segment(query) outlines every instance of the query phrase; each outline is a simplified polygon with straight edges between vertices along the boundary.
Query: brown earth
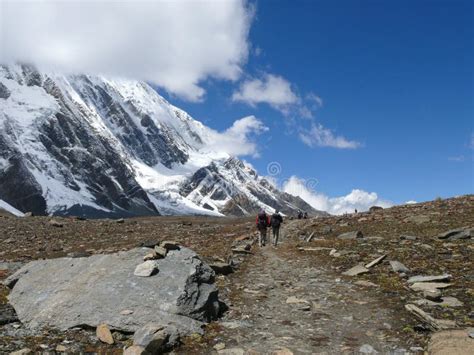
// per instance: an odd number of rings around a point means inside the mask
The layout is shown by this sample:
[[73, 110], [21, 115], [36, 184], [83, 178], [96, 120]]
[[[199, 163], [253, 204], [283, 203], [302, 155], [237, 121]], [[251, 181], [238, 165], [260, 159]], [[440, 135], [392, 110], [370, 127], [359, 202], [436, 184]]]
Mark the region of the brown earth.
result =
[[[351, 353], [369, 345], [378, 351], [385, 352], [418, 347], [425, 349], [430, 334], [403, 306], [423, 297], [408, 289], [406, 279], [391, 270], [388, 260], [398, 260], [411, 269], [409, 276], [449, 273], [453, 276], [452, 286], [443, 291], [443, 296], [454, 296], [464, 304], [460, 308], [443, 307], [422, 308], [436, 318], [454, 320], [460, 328], [474, 326], [474, 301], [473, 240], [442, 241], [433, 237], [452, 228], [474, 226], [474, 195], [451, 199], [397, 207], [373, 212], [303, 220], [287, 220], [283, 226], [283, 242], [277, 249], [252, 247], [252, 254], [243, 258], [243, 262], [233, 275], [218, 278], [221, 296], [230, 307], [222, 320], [208, 326], [205, 336], [186, 339], [176, 353], [212, 353], [214, 345], [243, 348], [247, 353], [267, 353], [286, 348], [295, 353]], [[0, 262], [26, 262], [36, 259], [113, 252], [132, 248], [148, 241], [171, 239], [193, 249], [208, 261], [219, 258], [227, 260], [231, 257], [231, 244], [239, 237], [255, 237], [253, 218], [162, 217], [127, 219], [121, 223], [111, 220], [78, 220], [73, 218], [39, 217], [17, 218], [2, 215], [0, 219]], [[60, 343], [71, 351], [121, 353], [121, 348], [131, 343], [129, 338], [116, 334], [120, 340], [114, 345], [101, 345], [90, 331], [76, 329], [62, 334], [53, 330], [33, 335], [20, 328], [14, 330], [10, 324], [0, 327], [0, 353], [27, 347], [35, 351], [53, 350]], [[389, 255], [382, 263], [372, 268], [369, 273], [354, 277], [342, 276], [342, 272], [361, 262], [366, 263], [383, 254]], [[366, 236], [358, 240], [340, 240], [336, 238], [340, 233], [359, 230]], [[0, 291], [0, 305], [6, 303], [8, 290], [2, 287]], [[361, 280], [373, 282], [375, 287], [359, 286], [354, 283]], [[401, 235], [417, 236], [417, 240], [400, 240]], [[333, 248], [340, 253], [339, 258], [328, 255]], [[0, 271], [1, 279], [13, 270]], [[314, 238], [309, 242], [305, 241], [312, 233]], [[310, 252], [299, 248], [314, 248]]]

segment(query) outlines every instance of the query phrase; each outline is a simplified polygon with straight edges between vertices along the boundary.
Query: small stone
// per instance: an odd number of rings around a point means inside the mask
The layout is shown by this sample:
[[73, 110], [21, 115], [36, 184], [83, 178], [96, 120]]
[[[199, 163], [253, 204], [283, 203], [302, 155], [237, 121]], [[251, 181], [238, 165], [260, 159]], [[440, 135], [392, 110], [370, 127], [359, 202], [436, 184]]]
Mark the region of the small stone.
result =
[[26, 348], [16, 351], [10, 353], [10, 355], [24, 355], [31, 354], [32, 352], [32, 350], [28, 348]]
[[140, 355], [145, 354], [145, 350], [143, 347], [135, 345], [133, 345], [124, 350], [123, 355]]
[[157, 244], [154, 248], [154, 250], [158, 258], [165, 258], [167, 254], [168, 250], [167, 249], [162, 247], [158, 245]]
[[291, 296], [287, 298], [286, 303], [289, 304], [296, 304], [303, 303], [307, 303], [309, 302], [303, 299], [300, 299], [294, 296]]
[[179, 244], [177, 242], [171, 241], [162, 241], [159, 245], [169, 251], [170, 250], [179, 250], [180, 248]]
[[363, 238], [363, 233], [360, 231], [350, 231], [352, 232], [348, 232], [338, 235], [337, 239], [349, 240], [361, 238]]
[[99, 340], [104, 343], [109, 344], [114, 344], [114, 340], [111, 332], [107, 324], [100, 324], [96, 329], [96, 335]]
[[144, 348], [146, 352], [155, 353], [161, 353], [166, 342], [169, 337], [169, 335], [163, 326], [156, 324], [152, 323], [148, 323], [137, 331], [135, 333], [133, 337], [133, 344]]
[[49, 222], [50, 225], [55, 227], [62, 228], [63, 226], [63, 224], [56, 220], [52, 219]]
[[214, 263], [209, 265], [214, 271], [216, 274], [227, 275], [233, 272], [233, 268], [228, 263], [220, 262], [216, 262]]
[[122, 218], [118, 219], [114, 221], [119, 224], [122, 224], [126, 221]]
[[376, 354], [378, 353], [372, 346], [368, 344], [364, 344], [359, 348], [359, 352], [363, 354]]
[[389, 261], [390, 265], [391, 266], [393, 271], [399, 273], [406, 273], [410, 271], [405, 265], [398, 261], [391, 260], [393, 261]]
[[444, 274], [442, 275], [422, 276], [414, 276], [410, 278], [409, 278], [407, 282], [411, 284], [414, 283], [424, 282], [441, 281], [448, 281], [453, 277], [449, 274]]
[[280, 349], [275, 351], [270, 354], [274, 355], [293, 355], [294, 353], [290, 350], [286, 348], [282, 348]]
[[400, 238], [402, 240], [408, 240], [413, 241], [417, 240], [417, 237], [415, 236], [405, 235], [401, 235]]
[[213, 348], [217, 351], [225, 349], [226, 345], [225, 343], [219, 343], [213, 346]]
[[369, 272], [369, 269], [366, 268], [362, 265], [357, 265], [342, 273], [344, 275], [350, 276], [354, 276], [365, 273]]
[[157, 253], [153, 251], [153, 252], [146, 254], [143, 258], [144, 261], [153, 260], [157, 259]]
[[359, 286], [366, 287], [378, 287], [378, 285], [374, 283], [367, 281], [363, 280], [359, 280], [359, 281], [354, 282], [354, 284]]
[[141, 264], [137, 265], [136, 270], [135, 268], [134, 274], [135, 276], [144, 277], [148, 277], [153, 275], [157, 273], [158, 271], [158, 264], [153, 260], [149, 260], [147, 261], [146, 261]]
[[122, 315], [130, 315], [134, 313], [134, 311], [132, 310], [125, 309], [127, 310], [123, 310], [119, 313]]
[[240, 348], [230, 348], [228, 349], [219, 350], [218, 353], [218, 354], [223, 355], [244, 355], [245, 353], [244, 349]]
[[408, 287], [414, 291], [420, 291], [422, 292], [428, 290], [443, 289], [451, 286], [451, 284], [447, 283], [418, 282], [419, 283], [414, 283]]
[[423, 291], [423, 296], [427, 299], [432, 301], [436, 301], [440, 300], [441, 296], [441, 291], [438, 289], [429, 289]]
[[67, 348], [63, 345], [59, 344], [59, 346], [58, 344], [55, 350], [58, 352], [66, 352], [67, 350]]

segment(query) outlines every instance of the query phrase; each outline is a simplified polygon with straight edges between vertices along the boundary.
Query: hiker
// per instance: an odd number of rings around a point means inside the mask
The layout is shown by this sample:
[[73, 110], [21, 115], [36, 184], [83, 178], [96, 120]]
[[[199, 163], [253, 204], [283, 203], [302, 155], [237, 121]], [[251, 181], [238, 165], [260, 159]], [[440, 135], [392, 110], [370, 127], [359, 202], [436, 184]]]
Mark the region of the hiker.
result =
[[303, 217], [303, 219], [308, 219], [308, 214], [305, 210]]
[[257, 228], [259, 231], [259, 246], [261, 247], [265, 246], [266, 242], [267, 227], [270, 226], [270, 220], [269, 218], [263, 209], [258, 213], [256, 220], [256, 224]]
[[272, 234], [273, 240], [273, 244], [275, 247], [277, 246], [280, 232], [280, 226], [283, 221], [283, 219], [278, 210], [277, 209], [273, 215], [272, 214], [271, 220]]
[[304, 218], [303, 217], [303, 214], [301, 210], [298, 210], [297, 218], [300, 219]]

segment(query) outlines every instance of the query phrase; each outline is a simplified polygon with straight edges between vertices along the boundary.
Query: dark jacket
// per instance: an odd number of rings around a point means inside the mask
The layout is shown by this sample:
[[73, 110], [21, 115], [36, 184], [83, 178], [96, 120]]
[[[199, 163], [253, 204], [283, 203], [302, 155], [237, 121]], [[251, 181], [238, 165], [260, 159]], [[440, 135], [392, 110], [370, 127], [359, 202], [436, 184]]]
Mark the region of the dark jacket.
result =
[[278, 213], [274, 213], [271, 218], [271, 226], [274, 227], [280, 227], [281, 223], [283, 223], [283, 219], [281, 215]]

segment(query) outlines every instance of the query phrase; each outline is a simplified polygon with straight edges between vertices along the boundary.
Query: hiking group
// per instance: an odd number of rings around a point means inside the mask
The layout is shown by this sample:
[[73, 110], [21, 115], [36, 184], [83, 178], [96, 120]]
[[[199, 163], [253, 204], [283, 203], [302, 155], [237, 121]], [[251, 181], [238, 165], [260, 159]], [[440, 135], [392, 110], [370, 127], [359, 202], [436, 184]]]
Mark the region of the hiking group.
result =
[[278, 210], [274, 212], [270, 218], [262, 209], [258, 214], [256, 220], [256, 225], [259, 232], [259, 246], [262, 247], [266, 245], [267, 233], [267, 228], [270, 227], [272, 228], [272, 243], [275, 247], [277, 246], [280, 233], [280, 227], [283, 221], [283, 219]]

